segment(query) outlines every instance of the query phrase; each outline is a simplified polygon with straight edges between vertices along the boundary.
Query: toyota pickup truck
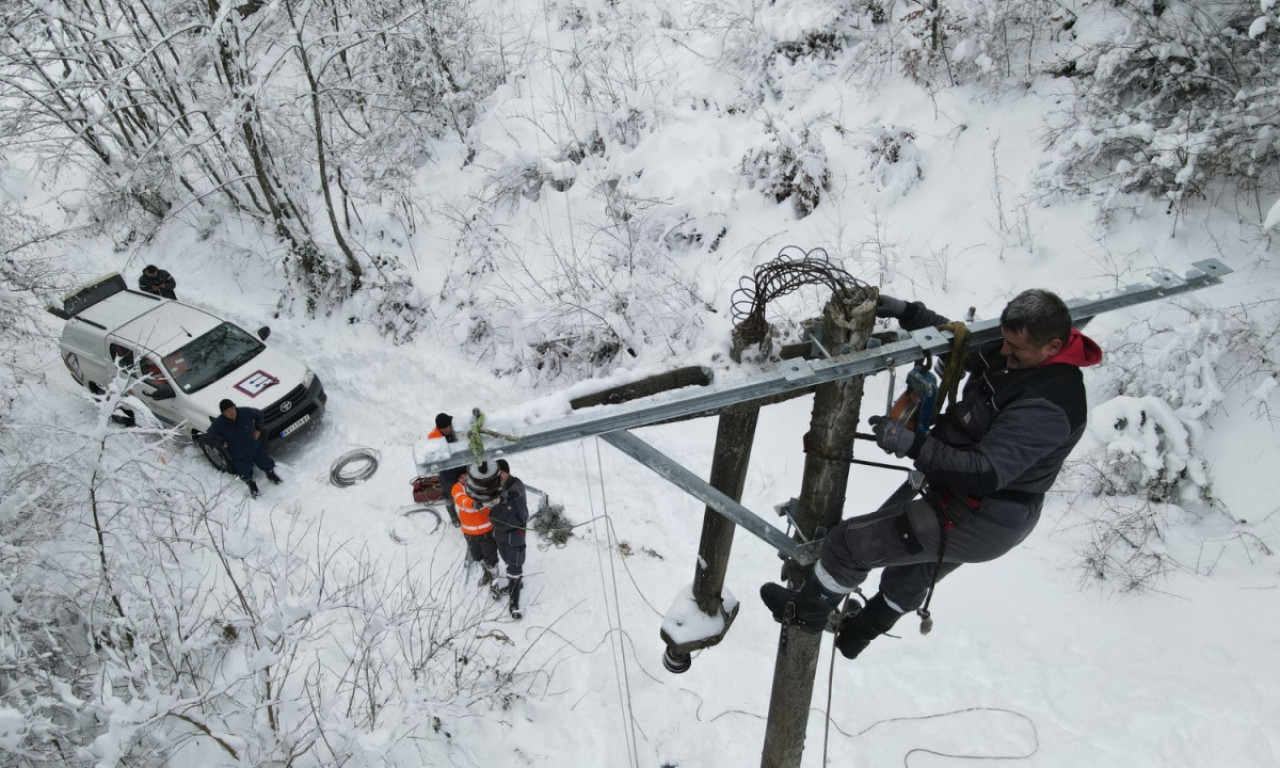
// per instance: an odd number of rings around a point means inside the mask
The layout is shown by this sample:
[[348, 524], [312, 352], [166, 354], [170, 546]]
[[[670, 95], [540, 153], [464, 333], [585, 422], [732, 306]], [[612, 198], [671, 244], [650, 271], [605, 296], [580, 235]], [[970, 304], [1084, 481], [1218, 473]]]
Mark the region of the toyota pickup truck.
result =
[[218, 413], [218, 402], [227, 397], [238, 405], [262, 409], [268, 444], [294, 438], [300, 429], [321, 419], [327, 399], [321, 381], [306, 365], [289, 355], [264, 343], [271, 330], [264, 326], [255, 335], [206, 311], [177, 301], [129, 289], [121, 274], [111, 272], [64, 295], [61, 307], [49, 306], [49, 311], [65, 321], [59, 344], [62, 360], [76, 382], [99, 395], [119, 376], [126, 376], [127, 390], [162, 423], [193, 439], [213, 466], [222, 471], [231, 471], [230, 463], [220, 445], [199, 439]]

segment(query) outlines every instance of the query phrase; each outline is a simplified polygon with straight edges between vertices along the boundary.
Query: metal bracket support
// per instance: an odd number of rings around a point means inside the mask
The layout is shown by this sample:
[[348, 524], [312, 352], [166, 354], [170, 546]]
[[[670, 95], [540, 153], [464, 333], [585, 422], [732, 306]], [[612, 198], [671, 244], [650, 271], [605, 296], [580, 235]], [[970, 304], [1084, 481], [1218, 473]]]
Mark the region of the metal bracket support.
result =
[[707, 506], [779, 551], [784, 556], [806, 565], [817, 561], [819, 542], [798, 543], [745, 507], [630, 432], [619, 431], [600, 435], [602, 439], [686, 492], [702, 501]]

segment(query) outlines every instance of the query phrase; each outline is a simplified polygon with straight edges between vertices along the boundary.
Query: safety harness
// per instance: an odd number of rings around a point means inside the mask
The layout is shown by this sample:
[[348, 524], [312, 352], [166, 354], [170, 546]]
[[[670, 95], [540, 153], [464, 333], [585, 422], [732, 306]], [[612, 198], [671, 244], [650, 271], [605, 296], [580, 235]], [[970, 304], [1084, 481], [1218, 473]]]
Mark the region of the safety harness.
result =
[[[955, 495], [946, 487], [935, 489], [925, 489], [925, 495], [938, 517], [940, 533], [938, 557], [924, 602], [916, 612], [921, 619], [920, 633], [927, 636], [932, 629], [933, 623], [929, 609], [943, 565], [949, 532], [955, 528], [955, 523], [946, 512], [956, 500]], [[948, 416], [956, 401], [960, 382], [964, 374], [970, 335], [967, 325], [960, 321], [954, 321], [939, 327], [943, 330], [950, 330], [953, 334], [951, 350], [945, 365], [939, 390], [945, 400]], [[981, 499], [966, 495], [960, 498], [975, 512], [980, 507]]]

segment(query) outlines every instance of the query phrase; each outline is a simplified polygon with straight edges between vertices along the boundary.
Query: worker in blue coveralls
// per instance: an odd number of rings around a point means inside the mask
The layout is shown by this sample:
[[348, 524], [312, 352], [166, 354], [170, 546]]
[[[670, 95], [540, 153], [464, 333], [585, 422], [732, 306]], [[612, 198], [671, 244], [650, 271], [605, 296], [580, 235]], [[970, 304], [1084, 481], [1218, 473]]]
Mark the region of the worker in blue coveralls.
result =
[[247, 485], [251, 496], [255, 498], [259, 495], [259, 490], [253, 478], [253, 469], [255, 465], [264, 471], [268, 480], [279, 485], [283, 480], [274, 472], [275, 460], [269, 455], [261, 436], [263, 418], [261, 410], [253, 408], [238, 408], [231, 399], [222, 399], [219, 405], [220, 415], [212, 423], [205, 439], [219, 441], [229, 457], [235, 472]]

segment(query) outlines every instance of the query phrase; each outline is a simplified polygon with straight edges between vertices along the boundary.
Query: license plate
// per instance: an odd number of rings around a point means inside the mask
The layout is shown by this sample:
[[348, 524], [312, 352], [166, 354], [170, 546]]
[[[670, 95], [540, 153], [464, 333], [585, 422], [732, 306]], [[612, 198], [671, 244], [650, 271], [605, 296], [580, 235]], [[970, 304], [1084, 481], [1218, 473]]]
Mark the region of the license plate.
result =
[[309, 413], [280, 432], [280, 437], [282, 438], [286, 437], [293, 433], [310, 421], [311, 417]]

